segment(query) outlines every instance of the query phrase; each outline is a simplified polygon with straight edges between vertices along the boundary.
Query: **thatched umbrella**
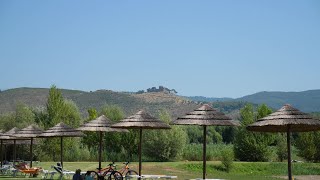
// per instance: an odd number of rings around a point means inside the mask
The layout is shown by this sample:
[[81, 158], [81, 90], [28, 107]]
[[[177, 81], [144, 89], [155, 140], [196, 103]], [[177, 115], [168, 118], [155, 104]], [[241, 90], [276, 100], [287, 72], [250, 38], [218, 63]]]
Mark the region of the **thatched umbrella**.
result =
[[1, 144], [0, 151], [1, 165], [1, 169], [3, 165], [3, 137], [5, 137], [7, 136], [3, 135], [3, 130], [0, 130], [0, 140]]
[[212, 108], [207, 104], [203, 105], [199, 108], [194, 110], [193, 112], [187, 113], [187, 115], [182, 117], [178, 117], [177, 119], [172, 122], [172, 124], [179, 125], [198, 125], [203, 126], [203, 139], [204, 137], [203, 146], [203, 179], [206, 179], [206, 142], [207, 126], [236, 126], [240, 125], [238, 121], [231, 120], [230, 118], [226, 116], [221, 112], [219, 112]]
[[19, 131], [19, 129], [15, 127], [10, 130], [4, 133], [3, 132], [4, 138], [7, 138], [9, 140], [13, 140], [14, 144], [13, 142], [14, 147], [13, 158], [13, 164], [15, 164], [16, 158], [16, 141], [17, 139], [21, 139], [22, 138], [12, 137], [12, 135]]
[[[11, 136], [7, 135], [5, 135], [1, 129], [0, 132], [1, 132], [0, 135], [1, 146], [0, 148], [1, 154], [0, 152], [1, 156], [1, 168], [3, 164], [3, 145], [12, 144], [18, 145], [21, 144], [27, 144], [31, 143], [26, 141], [28, 140], [23, 139], [25, 140], [18, 140], [15, 138]], [[15, 146], [14, 148], [16, 148]], [[11, 132], [10, 133], [11, 135]]]
[[63, 169], [63, 137], [80, 137], [85, 135], [80, 131], [70, 127], [62, 122], [54, 126], [55, 127], [50, 128], [42, 133], [39, 137], [47, 138], [54, 137], [60, 137], [60, 141], [61, 159], [61, 166]]
[[35, 138], [39, 136], [43, 131], [44, 130], [42, 130], [35, 125], [31, 125], [27, 127], [23, 129], [22, 129], [14, 134], [13, 136], [15, 137], [26, 138], [30, 138], [31, 141], [30, 146], [30, 167], [32, 167], [33, 153], [33, 138]]
[[170, 126], [160, 120], [156, 119], [146, 112], [142, 110], [141, 110], [137, 112], [137, 113], [122, 120], [120, 122], [113, 125], [110, 127], [117, 128], [134, 129], [138, 129], [140, 130], [139, 135], [139, 176], [141, 176], [141, 170], [142, 166], [141, 157], [142, 152], [141, 154], [142, 147], [141, 149], [142, 139], [142, 129], [170, 129]]
[[112, 123], [111, 122], [106, 116], [102, 115], [96, 119], [89, 122], [85, 124], [81, 125], [82, 126], [76, 129], [83, 131], [88, 131], [99, 132], [99, 171], [101, 168], [101, 161], [102, 144], [102, 140], [103, 132], [128, 132], [128, 130], [113, 128], [110, 127]]
[[247, 125], [247, 129], [251, 131], [262, 132], [287, 132], [287, 140], [288, 162], [288, 174], [289, 180], [292, 180], [291, 161], [291, 153], [290, 132], [302, 132], [315, 131], [320, 130], [320, 121], [312, 118], [311, 116], [298, 110], [287, 104], [282, 107], [282, 108], [266, 117], [260, 119], [256, 122], [248, 126]]

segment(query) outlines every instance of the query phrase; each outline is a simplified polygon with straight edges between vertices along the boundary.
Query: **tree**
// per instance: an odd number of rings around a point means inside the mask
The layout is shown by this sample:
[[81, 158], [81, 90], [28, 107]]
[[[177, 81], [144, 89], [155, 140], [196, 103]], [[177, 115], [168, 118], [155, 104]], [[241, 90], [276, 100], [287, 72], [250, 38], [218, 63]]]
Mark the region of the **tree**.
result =
[[268, 146], [273, 139], [269, 137], [270, 135], [260, 133], [250, 132], [246, 130], [246, 126], [256, 121], [257, 118], [261, 118], [271, 113], [272, 112], [266, 105], [262, 105], [258, 107], [257, 113], [256, 114], [253, 107], [251, 104], [247, 104], [245, 107], [240, 110], [241, 118], [241, 127], [239, 127], [237, 133], [234, 146], [234, 150], [236, 158], [242, 161], [268, 161], [269, 151]]
[[287, 157], [287, 151], [286, 136], [285, 136], [282, 134], [280, 134], [279, 136], [278, 134], [277, 144], [276, 148], [277, 146], [276, 152], [278, 160], [282, 162], [283, 160], [287, 159], [288, 155]]
[[[72, 127], [78, 127], [82, 122], [79, 110], [75, 103], [70, 100], [64, 100], [61, 91], [53, 85], [49, 90], [49, 94], [46, 105], [46, 112], [45, 110], [46, 115], [41, 118], [36, 118], [42, 121], [43, 126], [47, 129], [61, 122], [63, 122]], [[44, 139], [42, 145], [40, 146], [43, 152], [40, 153], [51, 156], [55, 162], [58, 158], [60, 153], [60, 140], [57, 138], [53, 138], [51, 139]], [[66, 160], [71, 159], [68, 157], [71, 152], [75, 151], [75, 148], [79, 148], [79, 140], [75, 140], [74, 138], [64, 138], [64, 146], [66, 151], [70, 153], [65, 153]]]
[[[297, 134], [297, 138], [295, 144], [298, 150], [298, 155], [304, 158], [309, 161], [318, 162], [320, 162], [320, 132], [302, 132], [304, 133], [299, 133]], [[320, 119], [320, 113], [312, 113], [312, 116], [316, 119]]]
[[46, 128], [51, 127], [60, 122], [61, 120], [61, 116], [63, 116], [64, 101], [61, 91], [57, 89], [58, 88], [54, 85], [52, 85], [49, 91], [49, 94], [46, 105], [47, 119], [43, 123]]
[[[177, 159], [181, 154], [180, 153], [182, 152], [187, 140], [187, 135], [183, 128], [178, 126], [173, 126], [172, 125], [171, 130], [153, 130], [145, 131], [144, 142], [143, 150], [144, 154], [150, 158], [150, 160], [157, 161], [165, 161]], [[167, 123], [169, 123], [171, 119], [170, 114], [162, 109], [159, 114], [159, 119]]]
[[[99, 142], [99, 138], [98, 133], [94, 132], [83, 132], [87, 135], [82, 138], [82, 143], [87, 146], [91, 150], [97, 150], [97, 142]], [[96, 109], [92, 108], [91, 107], [88, 111], [89, 116], [85, 122], [88, 122], [97, 118], [98, 114]]]

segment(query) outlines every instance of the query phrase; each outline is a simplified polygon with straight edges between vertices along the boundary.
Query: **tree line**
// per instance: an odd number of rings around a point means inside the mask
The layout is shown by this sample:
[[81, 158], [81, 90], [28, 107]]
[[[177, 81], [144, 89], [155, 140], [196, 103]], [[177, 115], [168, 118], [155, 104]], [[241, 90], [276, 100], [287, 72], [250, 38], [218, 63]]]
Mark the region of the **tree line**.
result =
[[[208, 127], [207, 139], [208, 147], [208, 160], [221, 160], [225, 157], [223, 153], [228, 153], [228, 157], [233, 157], [237, 160], [244, 161], [269, 161], [275, 156], [277, 161], [282, 161], [286, 159], [286, 139], [285, 135], [278, 133], [256, 133], [247, 131], [245, 127], [258, 119], [266, 116], [272, 113], [272, 109], [263, 104], [257, 107], [247, 103], [240, 111], [240, 115], [241, 127]], [[79, 127], [80, 125], [96, 118], [103, 114], [115, 123], [126, 117], [121, 107], [114, 105], [105, 105], [100, 109], [88, 108], [88, 117], [83, 118], [76, 104], [70, 100], [63, 98], [60, 90], [53, 85], [50, 89], [45, 108], [31, 108], [24, 104], [18, 104], [14, 112], [0, 115], [0, 129], [7, 131], [14, 127], [24, 128], [31, 124], [36, 124], [43, 129], [47, 129], [61, 122], [63, 122], [75, 128]], [[146, 130], [143, 136], [143, 161], [201, 160], [201, 146], [203, 139], [202, 128], [198, 126], [171, 126], [172, 130]], [[134, 130], [129, 130], [129, 133], [122, 133], [106, 132], [103, 139], [103, 161], [136, 161], [138, 157], [138, 132]], [[80, 138], [65, 138], [64, 145], [65, 161], [96, 161], [98, 153], [98, 134], [95, 132], [84, 132], [87, 136]], [[312, 161], [316, 162], [320, 161], [320, 145], [318, 145], [320, 138], [320, 132], [314, 132], [310, 133], [293, 133], [293, 139], [294, 145], [298, 151], [298, 155], [308, 161]], [[34, 155], [35, 160], [48, 161], [59, 161], [60, 147], [58, 138], [37, 139], [37, 145], [35, 146]], [[18, 157], [22, 159], [28, 160], [29, 147], [26, 145], [19, 145], [18, 150]], [[161, 120], [169, 124], [171, 120], [171, 116], [165, 109], [161, 109], [156, 116]], [[5, 159], [12, 160], [12, 145], [6, 145]], [[320, 113], [314, 113], [314, 117], [320, 117]]]

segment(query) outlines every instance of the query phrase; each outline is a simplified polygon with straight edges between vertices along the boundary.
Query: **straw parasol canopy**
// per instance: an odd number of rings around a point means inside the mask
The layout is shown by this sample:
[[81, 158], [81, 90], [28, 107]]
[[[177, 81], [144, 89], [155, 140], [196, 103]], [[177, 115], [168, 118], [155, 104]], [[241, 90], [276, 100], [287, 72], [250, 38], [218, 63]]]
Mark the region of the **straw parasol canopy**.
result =
[[81, 127], [77, 128], [77, 130], [99, 132], [99, 169], [101, 169], [101, 161], [102, 144], [102, 140], [103, 132], [128, 132], [128, 130], [122, 129], [112, 128], [110, 127], [112, 123], [111, 122], [106, 116], [103, 115], [85, 124], [81, 125]]
[[139, 137], [139, 176], [141, 176], [142, 163], [141, 160], [141, 153], [142, 147], [141, 149], [142, 139], [142, 129], [171, 129], [170, 126], [158, 119], [152, 116], [146, 112], [142, 110], [141, 110], [137, 112], [137, 113], [122, 120], [120, 122], [113, 125], [110, 127], [117, 128], [135, 129], [139, 129], [140, 130]]
[[[4, 130], [0, 130], [0, 137], [1, 145], [0, 149], [1, 153], [1, 158], [0, 156], [1, 160], [1, 168], [3, 164], [3, 145], [5, 145], [7, 141], [8, 140], [12, 138], [8, 135], [5, 135], [3, 131]], [[5, 142], [3, 141], [6, 140]]]
[[13, 142], [14, 146], [13, 159], [13, 164], [15, 164], [16, 158], [16, 140], [20, 139], [24, 139], [23, 138], [13, 137], [14, 134], [20, 130], [16, 127], [15, 127], [13, 128], [8, 131], [4, 133], [3, 134], [3, 138], [9, 140], [13, 140], [14, 144]]
[[248, 126], [247, 125], [247, 130], [251, 131], [262, 132], [286, 132], [287, 134], [288, 161], [288, 174], [289, 180], [292, 180], [291, 161], [291, 153], [290, 132], [302, 132], [315, 131], [320, 130], [320, 121], [312, 118], [311, 116], [303, 112], [302, 112], [288, 104], [285, 104], [282, 108], [266, 117], [260, 119], [256, 122]]
[[32, 167], [33, 153], [33, 138], [35, 138], [39, 136], [43, 131], [44, 130], [42, 130], [38, 127], [35, 125], [31, 125], [27, 127], [23, 129], [22, 129], [14, 134], [13, 136], [15, 137], [26, 138], [30, 138], [31, 141], [30, 146], [30, 167]]
[[46, 138], [60, 137], [60, 141], [61, 159], [61, 166], [63, 169], [63, 137], [80, 137], [85, 135], [82, 132], [71, 127], [70, 127], [62, 122], [54, 126], [55, 127], [50, 128], [42, 133], [39, 137]]
[[203, 146], [203, 179], [206, 179], [206, 142], [207, 126], [238, 126], [241, 124], [237, 121], [235, 121], [230, 118], [226, 116], [221, 112], [217, 111], [211, 107], [207, 104], [206, 104], [199, 107], [201, 108], [196, 109], [192, 112], [188, 113], [184, 116], [183, 117], [179, 117], [171, 123], [177, 125], [198, 125], [203, 126], [203, 135], [204, 139]]
[[[16, 145], [27, 145], [31, 144], [30, 139], [25, 139], [21, 140], [16, 140]], [[14, 144], [14, 140], [6, 140], [2, 143], [5, 145], [10, 145]], [[39, 144], [39, 142], [34, 140], [33, 143], [34, 144]]]
[[3, 163], [3, 141], [2, 136], [5, 136], [3, 135], [3, 131], [1, 128], [0, 133], [0, 140], [1, 144], [0, 142], [1, 145], [0, 150], [0, 155], [1, 167], [2, 169]]

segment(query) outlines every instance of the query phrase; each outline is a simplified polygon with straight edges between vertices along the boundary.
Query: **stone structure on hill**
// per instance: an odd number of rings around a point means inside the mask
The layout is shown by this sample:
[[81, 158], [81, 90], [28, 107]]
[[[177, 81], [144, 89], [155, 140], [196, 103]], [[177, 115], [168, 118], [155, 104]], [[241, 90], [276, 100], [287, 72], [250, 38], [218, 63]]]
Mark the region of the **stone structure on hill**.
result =
[[[146, 92], [158, 92], [162, 92], [170, 94], [177, 94], [177, 91], [174, 89], [170, 89], [163, 86], [159, 86], [159, 88], [154, 87], [148, 88]], [[143, 90], [141, 90], [136, 93], [139, 94], [145, 93], [145, 91]]]

